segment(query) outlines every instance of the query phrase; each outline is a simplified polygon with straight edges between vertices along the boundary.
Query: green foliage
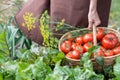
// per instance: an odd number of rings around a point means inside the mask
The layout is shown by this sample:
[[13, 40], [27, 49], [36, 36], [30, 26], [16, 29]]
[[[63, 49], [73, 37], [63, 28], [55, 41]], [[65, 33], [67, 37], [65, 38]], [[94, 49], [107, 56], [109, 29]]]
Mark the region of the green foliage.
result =
[[7, 23], [5, 24], [7, 25], [0, 24], [0, 31], [1, 29], [0, 36], [1, 34], [0, 39], [1, 37], [0, 42], [1, 48], [0, 46], [0, 51], [4, 52], [4, 50], [7, 54], [8, 55], [13, 59], [17, 58], [16, 57], [16, 53], [15, 55], [17, 49], [18, 50], [20, 48], [25, 48], [30, 49], [32, 42], [31, 40], [27, 39], [19, 29], [16, 24], [14, 27], [11, 23], [11, 20], [13, 20], [15, 24], [14, 18], [11, 17]]
[[120, 80], [120, 57], [117, 57], [116, 62], [116, 63], [113, 68], [114, 73], [116, 77], [115, 80]]
[[4, 29], [0, 35], [0, 64], [4, 63], [8, 58], [10, 55], [9, 47], [8, 46], [7, 41], [5, 36], [6, 34], [5, 30]]

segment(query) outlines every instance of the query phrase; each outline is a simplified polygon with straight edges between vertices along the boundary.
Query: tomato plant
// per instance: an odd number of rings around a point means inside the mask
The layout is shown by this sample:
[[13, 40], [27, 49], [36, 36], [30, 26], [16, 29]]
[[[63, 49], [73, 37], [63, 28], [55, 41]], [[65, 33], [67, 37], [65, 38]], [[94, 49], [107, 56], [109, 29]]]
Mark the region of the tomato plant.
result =
[[106, 49], [112, 49], [116, 46], [118, 42], [118, 38], [117, 37], [114, 33], [109, 33], [105, 35], [102, 40], [102, 46]]
[[83, 37], [83, 39], [84, 43], [91, 42], [93, 42], [93, 34], [91, 33], [87, 33], [89, 34], [85, 34]]
[[99, 40], [99, 41], [103, 39], [101, 38], [103, 38], [105, 34], [103, 29], [101, 28], [97, 28], [97, 40]]
[[60, 50], [66, 54], [73, 48], [71, 47], [72, 45], [71, 41], [67, 41], [69, 40], [65, 41], [61, 44], [60, 49], [62, 49]]

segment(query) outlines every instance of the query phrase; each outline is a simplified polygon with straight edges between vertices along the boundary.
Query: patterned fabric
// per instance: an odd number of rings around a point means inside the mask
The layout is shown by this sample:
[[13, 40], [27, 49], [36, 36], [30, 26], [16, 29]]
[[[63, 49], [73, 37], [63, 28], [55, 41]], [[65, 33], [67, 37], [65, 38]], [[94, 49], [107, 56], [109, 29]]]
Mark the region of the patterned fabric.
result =
[[[65, 19], [65, 23], [69, 24], [73, 26], [80, 27], [87, 27], [88, 23], [88, 12], [89, 8], [90, 0], [31, 0], [26, 4], [25, 4], [21, 10], [17, 13], [15, 17], [19, 27], [26, 36], [27, 37], [31, 39], [41, 45], [43, 41], [42, 35], [41, 35], [39, 27], [39, 19], [42, 13], [46, 10], [48, 10], [50, 15], [51, 21], [53, 21], [57, 19], [57, 21], [62, 21], [60, 20]], [[99, 16], [101, 20], [101, 24], [99, 26], [107, 27], [108, 23], [109, 14], [111, 2], [111, 0], [98, 0], [98, 4], [97, 8]]]

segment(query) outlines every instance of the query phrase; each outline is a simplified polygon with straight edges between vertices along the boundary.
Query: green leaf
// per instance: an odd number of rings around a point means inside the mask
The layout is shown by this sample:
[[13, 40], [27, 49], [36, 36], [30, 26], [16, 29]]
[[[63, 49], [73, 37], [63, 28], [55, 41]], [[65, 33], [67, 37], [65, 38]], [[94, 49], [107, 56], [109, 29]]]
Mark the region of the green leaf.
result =
[[4, 29], [0, 35], [0, 51], [5, 54], [9, 55], [10, 54], [9, 49], [6, 38], [6, 33]]
[[120, 60], [119, 62], [120, 58], [120, 57], [117, 57], [115, 65], [113, 67], [113, 71], [115, 75], [117, 80], [120, 80]]
[[13, 26], [8, 25], [6, 29], [6, 37], [7, 43], [10, 43], [8, 45], [10, 49], [11, 56], [14, 57], [15, 57], [15, 39], [17, 35], [18, 28], [16, 28]]
[[42, 47], [38, 50], [41, 50], [39, 52], [40, 56], [43, 56], [43, 58], [46, 63], [47, 64], [51, 64], [49, 65], [57, 63], [59, 61], [63, 60], [65, 57], [64, 53], [61, 52], [57, 49], [56, 49], [45, 47], [42, 48]]
[[[72, 76], [72, 70], [67, 66], [62, 66], [64, 67], [60, 66], [60, 62], [58, 62], [55, 67], [53, 72], [47, 76], [45, 80], [69, 80], [69, 77]], [[73, 78], [73, 80], [74, 80], [74, 79]]]
[[17, 62], [15, 61], [9, 61], [1, 65], [1, 69], [0, 67], [2, 75], [4, 80], [15, 80], [15, 74], [17, 67]]
[[115, 61], [116, 63], [120, 63], [120, 57], [117, 57]]
[[33, 62], [37, 59], [37, 55], [29, 50], [26, 50], [22, 55], [21, 61], [29, 63], [35, 63]]
[[113, 68], [114, 73], [117, 79], [120, 80], [120, 64], [115, 64]]
[[93, 46], [88, 50], [89, 56], [90, 58], [91, 56], [92, 53], [97, 53], [98, 49], [99, 51], [99, 46]]
[[3, 77], [3, 75], [0, 71], [0, 80], [4, 80]]
[[43, 58], [41, 57], [39, 57], [35, 62], [33, 69], [32, 67], [32, 72], [35, 79], [38, 80], [45, 80], [46, 76], [53, 71], [51, 69], [49, 66], [48, 64], [47, 66], [47, 64], [43, 62]]
[[100, 56], [102, 57], [98, 57], [97, 56], [96, 61], [100, 66], [104, 66], [104, 57]]
[[30, 63], [19, 62], [18, 65], [18, 67], [16, 71], [16, 76], [15, 80], [32, 80], [33, 78], [32, 70], [31, 69], [32, 65], [28, 64]]

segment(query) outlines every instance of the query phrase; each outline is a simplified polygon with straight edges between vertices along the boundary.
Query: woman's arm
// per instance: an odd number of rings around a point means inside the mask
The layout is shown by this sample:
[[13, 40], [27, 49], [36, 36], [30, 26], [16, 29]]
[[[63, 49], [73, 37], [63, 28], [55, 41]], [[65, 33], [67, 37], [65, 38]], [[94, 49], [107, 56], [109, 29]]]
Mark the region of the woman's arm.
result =
[[94, 23], [95, 26], [97, 26], [101, 23], [97, 10], [97, 0], [90, 0], [90, 3], [88, 17], [88, 21], [89, 25], [88, 23], [88, 28], [92, 28]]

